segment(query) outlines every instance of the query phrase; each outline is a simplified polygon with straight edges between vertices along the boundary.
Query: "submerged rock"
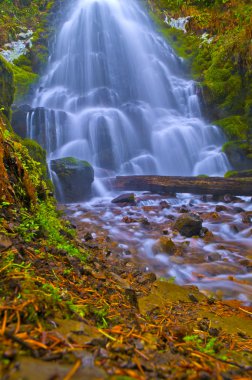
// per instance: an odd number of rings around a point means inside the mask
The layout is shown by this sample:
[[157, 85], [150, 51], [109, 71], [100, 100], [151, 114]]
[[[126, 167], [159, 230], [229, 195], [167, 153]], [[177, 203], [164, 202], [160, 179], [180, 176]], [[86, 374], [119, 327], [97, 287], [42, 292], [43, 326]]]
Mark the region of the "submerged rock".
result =
[[169, 255], [173, 255], [174, 254], [176, 250], [176, 246], [174, 243], [170, 238], [166, 236], [162, 236], [159, 240], [154, 246], [153, 248], [153, 252], [156, 254], [161, 253], [165, 253]]
[[94, 179], [94, 171], [92, 167], [88, 162], [80, 160], [70, 157], [65, 158], [57, 159], [51, 161], [51, 169], [57, 176], [59, 183], [60, 184], [56, 184], [56, 196], [60, 201], [67, 202], [75, 202], [82, 201], [88, 199], [91, 195], [91, 186]]
[[202, 228], [202, 220], [197, 214], [189, 213], [181, 216], [177, 219], [173, 226], [173, 229], [177, 230], [180, 234], [186, 237], [199, 236], [200, 236]]

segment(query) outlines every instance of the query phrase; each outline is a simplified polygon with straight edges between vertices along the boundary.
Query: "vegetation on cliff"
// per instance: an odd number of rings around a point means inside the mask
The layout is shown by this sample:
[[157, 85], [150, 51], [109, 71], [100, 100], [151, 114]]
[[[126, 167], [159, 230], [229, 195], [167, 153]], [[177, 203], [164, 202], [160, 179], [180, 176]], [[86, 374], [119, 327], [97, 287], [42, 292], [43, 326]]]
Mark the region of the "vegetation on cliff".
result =
[[23, 36], [27, 31], [31, 31], [31, 45], [24, 41], [27, 46], [25, 55], [21, 55], [12, 62], [10, 66], [13, 72], [16, 91], [15, 92], [15, 102], [23, 101], [28, 94], [32, 85], [38, 80], [38, 75], [46, 64], [48, 56], [48, 45], [50, 41], [50, 37], [54, 30], [54, 24], [50, 18], [60, 6], [63, 0], [54, 1], [40, 0], [33, 1], [29, 0], [22, 0], [18, 1], [8, 0], [0, 0], [0, 7], [1, 12], [0, 23], [0, 47], [3, 47], [7, 44], [6, 48], [8, 49], [8, 44], [14, 41], [21, 41]]
[[[189, 68], [202, 91], [206, 115], [210, 121], [215, 123], [223, 128], [229, 140], [234, 142], [232, 149], [230, 144], [227, 154], [234, 164], [238, 149], [243, 156], [244, 167], [252, 167], [252, 80], [252, 45], [251, 41], [252, 35], [252, 6], [250, 1], [220, 0], [216, 1], [198, 0], [177, 1], [163, 0], [148, 0], [149, 5], [155, 19], [159, 23], [161, 32], [165, 35], [179, 55], [185, 59]], [[171, 26], [179, 26], [170, 20], [177, 20], [183, 18], [185, 31]], [[239, 162], [236, 168], [240, 168]]]

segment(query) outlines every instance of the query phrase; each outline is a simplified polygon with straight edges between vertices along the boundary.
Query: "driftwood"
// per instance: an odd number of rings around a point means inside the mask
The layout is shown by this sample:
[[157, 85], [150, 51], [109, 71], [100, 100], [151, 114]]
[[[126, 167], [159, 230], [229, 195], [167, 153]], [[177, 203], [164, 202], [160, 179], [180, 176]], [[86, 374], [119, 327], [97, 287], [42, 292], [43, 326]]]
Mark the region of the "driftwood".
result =
[[144, 175], [142, 176], [119, 176], [112, 180], [111, 183], [113, 189], [125, 191], [149, 191], [157, 193], [186, 193], [201, 194], [222, 195], [231, 194], [229, 195], [252, 196], [252, 178], [232, 178], [210, 177], [188, 177], [168, 176]]

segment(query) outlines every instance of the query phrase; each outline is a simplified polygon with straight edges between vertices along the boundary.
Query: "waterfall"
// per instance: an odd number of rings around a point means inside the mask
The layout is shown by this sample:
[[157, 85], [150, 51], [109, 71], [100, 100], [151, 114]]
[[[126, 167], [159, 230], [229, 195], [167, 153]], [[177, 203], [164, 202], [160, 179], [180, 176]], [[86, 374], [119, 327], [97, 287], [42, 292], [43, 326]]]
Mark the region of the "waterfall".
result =
[[72, 9], [57, 38], [47, 70], [38, 87], [27, 120], [29, 137], [35, 139], [47, 150], [49, 160], [70, 156], [90, 162], [94, 167], [97, 176], [110, 176], [116, 174], [209, 175], [223, 175], [229, 167], [226, 157], [220, 150], [225, 139], [220, 130], [215, 126], [207, 124], [202, 117], [195, 82], [187, 78], [182, 61], [156, 31], [147, 13], [137, 0], [78, 0], [73, 3]]

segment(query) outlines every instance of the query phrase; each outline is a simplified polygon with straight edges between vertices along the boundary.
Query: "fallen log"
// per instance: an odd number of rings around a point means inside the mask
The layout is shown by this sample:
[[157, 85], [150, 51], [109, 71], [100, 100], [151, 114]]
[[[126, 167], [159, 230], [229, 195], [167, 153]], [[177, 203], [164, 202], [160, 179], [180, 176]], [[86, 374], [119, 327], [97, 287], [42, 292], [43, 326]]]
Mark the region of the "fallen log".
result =
[[124, 191], [150, 191], [156, 193], [186, 193], [201, 194], [222, 195], [231, 194], [229, 195], [252, 196], [252, 178], [233, 178], [211, 177], [187, 177], [171, 176], [141, 175], [135, 176], [117, 176], [111, 183], [113, 189]]

